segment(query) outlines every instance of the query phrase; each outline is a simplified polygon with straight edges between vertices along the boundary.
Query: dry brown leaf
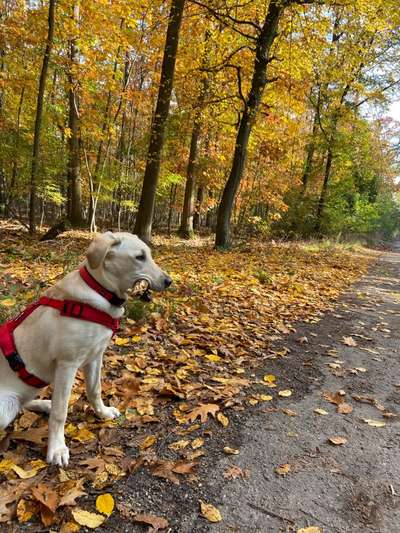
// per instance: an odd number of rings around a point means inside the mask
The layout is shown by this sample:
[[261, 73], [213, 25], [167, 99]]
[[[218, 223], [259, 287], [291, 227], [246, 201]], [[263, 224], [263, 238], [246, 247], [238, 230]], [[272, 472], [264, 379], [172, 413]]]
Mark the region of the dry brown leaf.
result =
[[216, 404], [201, 404], [192, 410], [187, 416], [187, 420], [193, 422], [199, 417], [202, 423], [206, 422], [210, 413], [214, 418], [217, 412], [221, 408]]
[[224, 477], [228, 479], [236, 479], [240, 477], [242, 479], [246, 479], [250, 476], [250, 471], [247, 469], [243, 469], [239, 467], [236, 465], [231, 465], [223, 474]]
[[352, 413], [353, 409], [353, 407], [349, 404], [345, 402], [343, 402], [337, 406], [337, 412], [341, 414], [348, 414]]
[[48, 431], [47, 425], [39, 428], [33, 428], [23, 431], [18, 431], [12, 432], [10, 436], [11, 440], [22, 440], [36, 444], [41, 445], [45, 445], [47, 441]]
[[333, 436], [335, 437], [331, 437], [327, 440], [332, 444], [337, 445], [342, 445], [347, 443], [347, 438], [342, 436]]
[[138, 523], [142, 523], [150, 525], [155, 531], [168, 528], [169, 524], [167, 520], [161, 517], [155, 516], [157, 515], [142, 514], [138, 514], [133, 517], [134, 521]]
[[342, 339], [342, 343], [348, 346], [355, 347], [357, 346], [357, 342], [350, 336], [346, 337], [345, 335]]

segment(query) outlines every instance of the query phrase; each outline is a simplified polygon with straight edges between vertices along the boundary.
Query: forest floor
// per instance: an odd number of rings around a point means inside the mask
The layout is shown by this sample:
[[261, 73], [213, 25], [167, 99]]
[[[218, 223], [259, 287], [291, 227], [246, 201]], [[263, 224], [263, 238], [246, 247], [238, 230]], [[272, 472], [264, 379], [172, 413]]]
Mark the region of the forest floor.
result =
[[[357, 247], [309, 243], [249, 243], [224, 254], [213, 251], [208, 243], [158, 240], [156, 259], [173, 276], [176, 288], [160, 296], [144, 311], [133, 302], [128, 309], [128, 319], [105, 357], [103, 396], [125, 414], [115, 422], [97, 422], [86, 403], [80, 375], [74, 389], [66, 432], [71, 452], [71, 466], [66, 470], [46, 466], [43, 460], [47, 435], [47, 418], [26, 411], [4, 435], [0, 445], [0, 531], [75, 531], [97, 526], [97, 532], [162, 530], [180, 533], [205, 532], [274, 532], [304, 530], [309, 533], [378, 531], [390, 533], [400, 528], [398, 439], [399, 435], [400, 363], [397, 354], [400, 305], [400, 252], [395, 250], [382, 255]], [[79, 261], [91, 236], [74, 232], [50, 243], [38, 244], [14, 226], [1, 225], [0, 309], [6, 319]]]

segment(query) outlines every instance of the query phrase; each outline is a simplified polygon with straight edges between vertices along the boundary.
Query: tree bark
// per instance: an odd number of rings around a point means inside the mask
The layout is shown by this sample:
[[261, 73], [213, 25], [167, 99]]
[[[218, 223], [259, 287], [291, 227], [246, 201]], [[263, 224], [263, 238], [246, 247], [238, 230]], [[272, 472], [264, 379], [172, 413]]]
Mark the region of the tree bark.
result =
[[286, 5], [279, 0], [270, 0], [267, 13], [256, 42], [256, 53], [251, 88], [244, 103], [244, 107], [237, 133], [234, 153], [231, 171], [223, 192], [217, 215], [217, 221], [215, 245], [219, 248], [227, 248], [230, 244], [230, 225], [233, 207], [244, 169], [247, 153], [249, 138], [257, 113], [267, 81], [267, 68], [271, 47], [277, 34], [277, 25]]
[[[82, 209], [81, 177], [80, 170], [80, 142], [79, 119], [79, 109], [78, 92], [76, 76], [76, 70], [78, 66], [79, 56], [79, 52], [75, 36], [70, 42], [70, 64], [68, 76], [69, 86], [68, 96], [69, 100], [69, 116], [68, 124], [69, 128], [68, 151], [68, 166], [67, 170], [68, 192], [68, 219], [73, 227], [78, 227], [83, 224]], [[77, 29], [79, 22], [79, 0], [75, 0], [73, 7], [73, 19]]]
[[316, 216], [315, 232], [318, 236], [321, 233], [322, 217], [326, 201], [327, 190], [330, 177], [333, 156], [332, 147], [328, 145], [327, 158], [325, 166], [324, 179], [322, 188], [318, 204]]
[[312, 165], [315, 151], [315, 138], [318, 126], [318, 116], [317, 112], [315, 112], [313, 121], [313, 125], [310, 139], [307, 145], [306, 152], [306, 159], [304, 169], [301, 180], [302, 180], [302, 187], [301, 194], [303, 195], [305, 194], [312, 169]]
[[172, 0], [165, 45], [157, 103], [152, 125], [145, 172], [143, 182], [142, 192], [135, 224], [134, 232], [146, 242], [150, 241], [155, 202], [155, 195], [159, 176], [161, 156], [164, 142], [164, 137], [166, 122], [169, 112], [177, 52], [179, 39], [179, 35], [185, 0]]
[[195, 211], [193, 215], [193, 229], [194, 231], [198, 231], [200, 227], [200, 211], [204, 196], [204, 187], [205, 186], [201, 185], [198, 187], [196, 201], [196, 207]]
[[37, 195], [37, 176], [39, 168], [39, 162], [40, 140], [45, 88], [51, 51], [52, 50], [54, 33], [55, 7], [56, 0], [49, 0], [48, 21], [48, 32], [46, 45], [42, 65], [39, 82], [34, 131], [34, 135], [32, 157], [31, 168], [30, 191], [29, 214], [29, 227], [32, 234], [36, 232], [36, 223], [35, 219], [36, 215]]

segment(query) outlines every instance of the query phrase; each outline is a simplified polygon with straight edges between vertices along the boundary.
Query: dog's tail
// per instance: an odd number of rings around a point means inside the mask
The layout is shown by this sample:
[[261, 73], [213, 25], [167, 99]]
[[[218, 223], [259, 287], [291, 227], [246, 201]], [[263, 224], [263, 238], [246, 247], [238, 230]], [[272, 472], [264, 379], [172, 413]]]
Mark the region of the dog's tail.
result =
[[20, 398], [16, 395], [10, 392], [11, 393], [0, 393], [0, 430], [5, 429], [15, 418], [21, 410], [21, 403]]

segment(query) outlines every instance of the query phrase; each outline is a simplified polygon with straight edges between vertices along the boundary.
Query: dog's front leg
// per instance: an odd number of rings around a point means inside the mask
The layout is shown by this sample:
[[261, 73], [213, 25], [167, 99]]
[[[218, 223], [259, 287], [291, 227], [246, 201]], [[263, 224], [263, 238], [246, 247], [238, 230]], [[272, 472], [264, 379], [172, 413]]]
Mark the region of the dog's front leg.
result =
[[49, 434], [47, 456], [47, 463], [63, 466], [67, 466], [69, 459], [69, 451], [65, 443], [64, 431], [64, 427], [67, 415], [68, 408], [68, 404], [77, 368], [69, 363], [58, 362], [55, 372], [54, 386], [49, 421]]
[[101, 395], [101, 377], [102, 355], [83, 367], [85, 378], [86, 391], [87, 397], [97, 416], [104, 419], [114, 419], [121, 415], [117, 408], [107, 406], [103, 403]]

